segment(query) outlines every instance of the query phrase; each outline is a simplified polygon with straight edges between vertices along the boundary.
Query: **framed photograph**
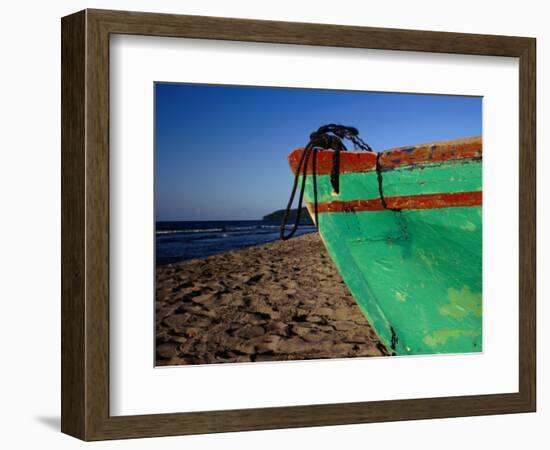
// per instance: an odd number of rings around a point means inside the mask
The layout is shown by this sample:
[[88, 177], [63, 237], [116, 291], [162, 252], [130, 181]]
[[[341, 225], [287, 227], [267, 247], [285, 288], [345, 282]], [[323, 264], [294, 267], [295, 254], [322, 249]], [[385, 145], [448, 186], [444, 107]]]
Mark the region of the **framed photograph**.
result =
[[536, 409], [535, 256], [535, 136], [535, 39], [528, 38], [98, 10], [87, 10], [62, 18], [62, 431], [85, 440], [128, 438], [526, 412]]

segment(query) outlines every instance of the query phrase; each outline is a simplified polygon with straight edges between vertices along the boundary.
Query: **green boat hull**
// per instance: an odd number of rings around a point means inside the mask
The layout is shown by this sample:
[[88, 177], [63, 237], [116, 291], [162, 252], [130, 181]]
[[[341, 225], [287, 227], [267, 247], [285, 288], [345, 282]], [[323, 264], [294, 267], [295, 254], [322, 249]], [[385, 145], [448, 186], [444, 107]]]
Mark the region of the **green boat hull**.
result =
[[[340, 176], [340, 190], [336, 195], [333, 191], [329, 174], [317, 171], [318, 219], [319, 232], [331, 257], [360, 308], [385, 345], [394, 355], [482, 352], [482, 271], [481, 140], [477, 138], [401, 149], [385, 152], [374, 167], [361, 167], [356, 171], [357, 163], [344, 165]], [[307, 176], [305, 198], [310, 214], [314, 217], [312, 176]]]

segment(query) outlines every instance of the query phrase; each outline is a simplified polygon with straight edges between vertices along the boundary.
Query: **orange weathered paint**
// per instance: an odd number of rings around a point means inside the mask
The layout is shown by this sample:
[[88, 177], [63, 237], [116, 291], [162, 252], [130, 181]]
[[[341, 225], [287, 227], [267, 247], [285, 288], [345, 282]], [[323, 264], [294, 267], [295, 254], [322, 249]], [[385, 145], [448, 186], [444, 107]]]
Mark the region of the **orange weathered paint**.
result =
[[[372, 152], [355, 152], [343, 151], [340, 155], [340, 173], [345, 173], [375, 171], [376, 167], [376, 153]], [[330, 150], [323, 150], [317, 152], [316, 169], [316, 173], [320, 175], [330, 174], [332, 169], [334, 151]], [[290, 166], [294, 174], [296, 174], [303, 149], [296, 149], [290, 153], [288, 158]], [[307, 174], [313, 174], [313, 154], [309, 160], [307, 167]]]
[[[379, 162], [381, 170], [410, 165], [428, 163], [434, 163], [453, 160], [482, 158], [482, 142], [480, 137], [471, 138], [405, 147], [387, 150], [380, 153]], [[376, 164], [377, 152], [360, 152], [342, 151], [340, 157], [340, 173], [366, 172], [376, 170]], [[316, 173], [320, 175], [326, 175], [331, 173], [334, 150], [322, 150], [317, 153]], [[290, 153], [288, 158], [291, 169], [296, 174], [303, 149], [297, 149]], [[307, 166], [307, 174], [313, 174], [313, 156], [311, 156]]]
[[481, 139], [470, 142], [456, 143], [452, 145], [447, 145], [444, 143], [430, 144], [387, 151], [382, 153], [380, 157], [380, 166], [383, 168], [397, 167], [422, 163], [439, 162], [453, 160], [477, 158], [481, 158], [482, 154]]

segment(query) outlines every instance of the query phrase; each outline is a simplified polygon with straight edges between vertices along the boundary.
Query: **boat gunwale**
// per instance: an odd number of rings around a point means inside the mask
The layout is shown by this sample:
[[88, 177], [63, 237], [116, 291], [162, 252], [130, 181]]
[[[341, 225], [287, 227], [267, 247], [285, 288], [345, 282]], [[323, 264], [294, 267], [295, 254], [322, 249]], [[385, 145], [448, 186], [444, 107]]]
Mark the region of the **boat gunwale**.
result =
[[[482, 159], [482, 136], [473, 137], [394, 148], [379, 152], [365, 152], [343, 151], [340, 155], [340, 173], [354, 173], [369, 172], [378, 170], [385, 171], [408, 167], [423, 167], [427, 164], [440, 163], [447, 161], [469, 160], [478, 161]], [[316, 175], [322, 175], [331, 174], [334, 150], [319, 150], [316, 159]], [[296, 174], [303, 148], [297, 148], [288, 155], [288, 160], [293, 173]], [[310, 159], [307, 166], [307, 174], [313, 174], [313, 160]]]

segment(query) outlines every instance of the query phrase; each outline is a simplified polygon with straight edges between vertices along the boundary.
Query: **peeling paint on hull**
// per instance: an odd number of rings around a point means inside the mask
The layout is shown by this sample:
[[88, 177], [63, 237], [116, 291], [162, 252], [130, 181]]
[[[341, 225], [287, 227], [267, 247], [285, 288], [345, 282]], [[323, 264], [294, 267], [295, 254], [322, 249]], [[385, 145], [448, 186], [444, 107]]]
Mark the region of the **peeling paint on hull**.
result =
[[[472, 138], [465, 140], [443, 142], [387, 151], [381, 155], [377, 174], [375, 153], [344, 152], [339, 195], [332, 192], [328, 166], [318, 172], [319, 230], [329, 253], [361, 309], [387, 347], [397, 355], [478, 352], [482, 351], [482, 215], [481, 138]], [[305, 198], [311, 214], [313, 195], [311, 177], [308, 177]], [[331, 161], [333, 151], [319, 151], [318, 161]], [[300, 150], [296, 150], [288, 157], [293, 170]], [[385, 198], [385, 206], [380, 197], [380, 188]]]

